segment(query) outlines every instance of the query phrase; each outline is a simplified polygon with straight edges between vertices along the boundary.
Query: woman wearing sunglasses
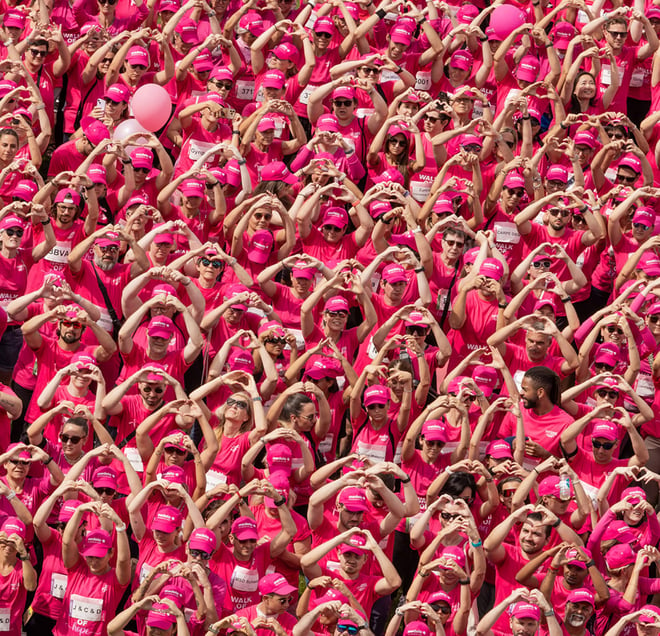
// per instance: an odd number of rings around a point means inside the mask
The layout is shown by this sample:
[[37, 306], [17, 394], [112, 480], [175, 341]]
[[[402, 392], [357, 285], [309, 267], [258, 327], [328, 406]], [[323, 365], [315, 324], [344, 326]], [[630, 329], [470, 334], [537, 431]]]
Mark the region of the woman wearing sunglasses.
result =
[[75, 3], [73, 7], [73, 13], [80, 27], [90, 22], [98, 24], [101, 28], [112, 35], [116, 35], [125, 31], [132, 31], [140, 27], [149, 14], [149, 9], [146, 2], [142, 0], [138, 0], [132, 3], [132, 10], [125, 13], [123, 18], [118, 17], [116, 13], [118, 0], [96, 0], [96, 11], [92, 12], [88, 11], [89, 4], [79, 3]]

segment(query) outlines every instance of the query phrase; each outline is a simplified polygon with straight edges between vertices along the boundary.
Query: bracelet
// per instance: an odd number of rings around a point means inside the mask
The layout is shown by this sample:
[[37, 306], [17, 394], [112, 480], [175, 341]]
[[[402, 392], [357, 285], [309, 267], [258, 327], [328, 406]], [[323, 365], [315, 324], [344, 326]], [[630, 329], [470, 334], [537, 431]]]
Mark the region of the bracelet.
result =
[[51, 223], [51, 219], [49, 218], [45, 220], [40, 222], [42, 226], [43, 225], [49, 225]]
[[570, 127], [566, 125], [562, 122], [560, 124], [560, 128], [564, 130], [566, 130]]
[[553, 46], [552, 42], [549, 41], [548, 43], [544, 44], [545, 49], [546, 48], [549, 48]]
[[131, 163], [131, 161], [129, 160], [123, 160], [122, 158], [121, 162], [123, 165], [127, 165]]
[[483, 37], [478, 39], [482, 42], [486, 42], [488, 39], [488, 37], [486, 36]]
[[417, 268], [413, 271], [416, 273], [420, 273], [424, 271], [424, 268], [422, 267], [418, 268]]
[[[252, 397], [252, 401], [258, 402], [262, 402], [263, 400], [261, 396], [255, 396], [257, 397]], [[262, 439], [261, 441], [263, 441]]]
[[36, 110], [45, 110], [46, 107], [44, 103], [40, 103], [42, 104], [37, 105]]
[[400, 617], [404, 616], [403, 615], [403, 611], [402, 613], [401, 609], [397, 608], [395, 611], [395, 614]]
[[486, 483], [491, 483], [493, 482], [493, 478], [491, 477], [489, 478], [485, 478]]
[[569, 297], [565, 297], [567, 298], [560, 298], [560, 300], [562, 303], [566, 303], [570, 302], [571, 298]]
[[240, 135], [240, 131], [238, 130], [232, 130], [232, 135]]
[[399, 65], [395, 71], [395, 74], [399, 75], [400, 74], [404, 71], [403, 70], [401, 66]]
[[506, 309], [508, 305], [507, 304], [499, 303], [498, 302], [498, 307], [501, 309]]
[[245, 165], [247, 163], [246, 159], [241, 159], [237, 161], [238, 165], [241, 166]]
[[538, 467], [533, 467], [533, 469], [532, 470], [538, 474], [540, 474], [537, 468]]
[[275, 501], [275, 506], [279, 507], [285, 504], [286, 502], [286, 500], [283, 496], [279, 501]]
[[121, 525], [116, 525], [115, 528], [116, 532], [126, 532], [127, 527], [126, 526], [126, 525], [122, 523]]
[[471, 542], [472, 547], [473, 547], [477, 548], [482, 546], [482, 541], [480, 540], [476, 542]]
[[425, 574], [422, 574], [421, 571], [418, 575], [422, 578], [425, 578], [429, 576], [430, 574], [430, 572]]
[[231, 257], [228, 263], [230, 267], [232, 267], [236, 264], [237, 260], [236, 257]]
[[53, 457], [49, 455], [45, 461], [43, 461], [43, 465], [46, 466], [53, 460]]
[[415, 233], [422, 233], [422, 230], [419, 226], [412, 230], [413, 235]]
[[524, 120], [530, 120], [531, 118], [532, 117], [528, 114], [529, 115], [522, 116], [521, 119]]
[[595, 566], [595, 561], [592, 559], [591, 559], [585, 563], [587, 569], [591, 567]]
[[6, 47], [13, 45], [13, 41], [11, 38], [3, 42], [3, 45]]
[[375, 12], [375, 14], [381, 19], [385, 18], [386, 12], [384, 9], [380, 9]]
[[206, 12], [209, 17], [215, 17], [216, 15], [216, 11], [214, 10], [210, 10]]
[[558, 518], [556, 522], [551, 525], [553, 526], [551, 527], [556, 528], [560, 526], [562, 522], [561, 519]]
[[27, 561], [29, 559], [29, 555], [27, 555], [23, 557], [19, 555], [17, 555], [18, 560], [22, 561], [23, 562]]
[[208, 627], [208, 631], [213, 632], [211, 633], [217, 634], [219, 633], [219, 629], [212, 625]]
[[407, 484], [411, 482], [411, 478], [408, 476], [406, 476], [406, 479], [400, 479], [400, 482], [403, 484]]
[[548, 617], [553, 616], [554, 616], [555, 613], [554, 610], [551, 610], [544, 612], [544, 616]]
[[219, 185], [219, 181], [214, 182], [216, 183], [210, 184], [208, 185], [213, 188], [218, 185]]
[[355, 151], [351, 148], [347, 151], [345, 151], [345, 156], [348, 156], [346, 157], [353, 155]]
[[17, 496], [15, 491], [14, 490], [10, 490], [10, 491], [6, 496], [6, 498], [9, 502]]
[[419, 20], [418, 25], [422, 26], [421, 25], [425, 22], [426, 22], [426, 16], [421, 16], [423, 17]]
[[470, 580], [468, 579], [462, 579], [464, 580], [459, 580], [459, 584], [462, 585], [468, 585], [470, 584]]
[[550, 567], [549, 565], [549, 570], [556, 573], [559, 571], [559, 568], [551, 565]]

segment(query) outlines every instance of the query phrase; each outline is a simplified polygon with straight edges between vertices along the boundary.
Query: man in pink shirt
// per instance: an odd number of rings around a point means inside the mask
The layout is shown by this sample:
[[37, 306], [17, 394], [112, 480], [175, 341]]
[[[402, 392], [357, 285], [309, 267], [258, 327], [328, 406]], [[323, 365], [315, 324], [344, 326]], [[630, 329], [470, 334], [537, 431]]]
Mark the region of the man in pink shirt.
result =
[[261, 602], [247, 607], [238, 611], [236, 615], [240, 617], [245, 616], [249, 621], [258, 636], [272, 636], [273, 631], [279, 634], [281, 632], [272, 626], [275, 620], [287, 634], [291, 634], [297, 622], [296, 618], [287, 612], [297, 588], [289, 584], [284, 576], [275, 572], [266, 575], [259, 580], [258, 589], [261, 596]]

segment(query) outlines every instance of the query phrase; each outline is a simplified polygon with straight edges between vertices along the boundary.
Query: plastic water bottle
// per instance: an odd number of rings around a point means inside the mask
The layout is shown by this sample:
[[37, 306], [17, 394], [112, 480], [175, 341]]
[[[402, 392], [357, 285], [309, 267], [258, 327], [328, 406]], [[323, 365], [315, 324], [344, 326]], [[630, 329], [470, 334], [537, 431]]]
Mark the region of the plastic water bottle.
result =
[[570, 500], [570, 478], [568, 474], [560, 474], [559, 489], [560, 500], [565, 501]]

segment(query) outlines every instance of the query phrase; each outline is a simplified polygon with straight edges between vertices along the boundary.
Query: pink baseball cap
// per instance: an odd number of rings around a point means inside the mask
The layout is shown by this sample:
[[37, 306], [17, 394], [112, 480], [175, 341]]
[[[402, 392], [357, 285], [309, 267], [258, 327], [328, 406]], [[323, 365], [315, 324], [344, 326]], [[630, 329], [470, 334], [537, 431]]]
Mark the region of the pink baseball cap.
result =
[[183, 519], [181, 512], [173, 506], [166, 505], [159, 507], [150, 525], [151, 530], [161, 531], [166, 533], [170, 533], [175, 531], [182, 525]]
[[346, 486], [339, 494], [337, 498], [337, 503], [343, 505], [345, 509], [351, 512], [365, 512], [369, 510], [366, 494], [364, 489], [356, 486]]
[[440, 441], [446, 443], [449, 441], [449, 435], [447, 429], [446, 423], [438, 419], [432, 419], [425, 422], [422, 427], [421, 434], [424, 436], [425, 440], [434, 441]]
[[252, 237], [247, 252], [248, 260], [249, 260], [258, 264], [263, 264], [267, 262], [273, 252], [274, 240], [273, 234], [268, 230], [258, 230]]
[[[439, 556], [455, 562], [459, 566], [464, 569], [466, 565], [466, 559], [465, 554], [462, 548], [458, 546], [445, 546], [442, 550]], [[439, 566], [442, 568], [444, 566]]]
[[94, 471], [92, 478], [92, 486], [95, 488], [111, 488], [115, 490], [117, 489], [118, 478], [118, 474], [111, 466], [101, 466]]
[[260, 133], [268, 130], [275, 130], [277, 126], [275, 121], [272, 117], [265, 116], [258, 122], [257, 129]]
[[189, 18], [182, 18], [175, 28], [175, 32], [179, 34], [184, 43], [189, 44], [195, 44], [199, 42], [198, 31], [198, 24]]
[[646, 501], [646, 493], [641, 487], [637, 486], [632, 486], [623, 490], [620, 499], [622, 500], [626, 498], [630, 497], [629, 501], [634, 505], [643, 501]]
[[130, 155], [131, 161], [134, 168], [144, 168], [150, 170], [153, 168], [153, 153], [150, 148], [142, 147], [138, 147], [133, 150]]
[[16, 227], [24, 230], [26, 226], [24, 221], [18, 217], [14, 215], [8, 215], [0, 220], [0, 231], [3, 231], [7, 229]]
[[569, 173], [567, 168], [561, 165], [556, 164], [551, 166], [546, 173], [546, 179], [549, 181], [558, 181], [564, 184], [568, 183]]
[[478, 365], [473, 368], [472, 377], [475, 382], [487, 398], [491, 396], [498, 383], [498, 373], [494, 368], [484, 365]]
[[[183, 468], [179, 466], [169, 466], [161, 473], [160, 478], [170, 483], [181, 484], [185, 484], [185, 472]], [[183, 445], [173, 442], [168, 442], [168, 446], [171, 443], [171, 445], [181, 448]]]
[[655, 252], [644, 252], [642, 255], [637, 264], [637, 269], [642, 271], [649, 276], [660, 276], [660, 259]]
[[196, 71], [200, 72], [211, 71], [214, 67], [214, 61], [209, 52], [204, 52], [197, 56], [193, 62], [193, 66]]
[[613, 441], [618, 439], [618, 428], [614, 423], [607, 420], [596, 419], [591, 421], [595, 423], [591, 431], [591, 435], [592, 439], [601, 438]]
[[281, 43], [272, 50], [272, 54], [276, 57], [281, 60], [286, 60], [295, 62], [298, 58], [299, 52], [295, 45], [289, 42]]
[[510, 171], [506, 176], [504, 181], [503, 186], [510, 189], [523, 188], [525, 187], [525, 181], [523, 176], [518, 173], [514, 171]]
[[104, 235], [100, 237], [95, 240], [95, 245], [98, 245], [100, 247], [119, 247], [121, 243], [120, 237], [118, 233], [114, 231], [107, 231]]
[[383, 183], [392, 182], [397, 183], [400, 185], [404, 185], [404, 178], [401, 172], [395, 168], [388, 168], [378, 177], [374, 178], [374, 183]]
[[107, 185], [107, 175], [106, 170], [104, 166], [100, 164], [92, 164], [88, 170], [87, 175], [94, 184], [98, 184]]
[[460, 136], [460, 144], [462, 147], [466, 147], [474, 145], [478, 145], [481, 149], [483, 146], [483, 142], [482, 138], [476, 135], [470, 134], [465, 134]]
[[[269, 481], [276, 491], [285, 501], [289, 499], [290, 481], [290, 473], [283, 470], [277, 470], [270, 473]], [[273, 508], [277, 507], [275, 500], [268, 496], [264, 496], [264, 503], [266, 507]]]
[[560, 21], [555, 24], [550, 34], [553, 39], [553, 45], [555, 49], [566, 50], [573, 37], [577, 34], [577, 29], [570, 22]]
[[207, 528], [196, 528], [191, 533], [188, 544], [189, 548], [203, 551], [207, 553], [213, 553], [217, 548], [217, 539], [215, 533], [211, 530]]
[[402, 266], [397, 263], [391, 263], [383, 268], [382, 275], [382, 280], [391, 284], [399, 282], [407, 282], [408, 278], [406, 271]]
[[[553, 496], [560, 499], [560, 483], [561, 479], [559, 475], [550, 475], [542, 480], [539, 484], [538, 491], [539, 496]], [[570, 488], [570, 492], [571, 498], [574, 494], [573, 485], [571, 481]]]
[[147, 51], [145, 48], [138, 46], [134, 46], [129, 49], [125, 59], [129, 64], [133, 65], [139, 65], [149, 67], [149, 56]]
[[366, 538], [360, 534], [355, 534], [350, 537], [347, 542], [340, 544], [337, 549], [339, 554], [352, 553], [359, 554], [357, 555], [363, 554], [367, 551], [366, 544]]
[[336, 29], [333, 21], [330, 17], [322, 16], [316, 19], [313, 26], [313, 31], [316, 33], [326, 33], [334, 35]]
[[261, 84], [266, 88], [270, 88], [281, 89], [285, 86], [286, 82], [286, 78], [285, 74], [281, 71], [277, 69], [272, 69], [267, 71]]
[[331, 99], [348, 99], [352, 100], [356, 99], [356, 94], [355, 89], [350, 86], [341, 86], [334, 89], [331, 95]]
[[38, 187], [36, 183], [26, 179], [22, 179], [17, 182], [12, 193], [12, 196], [26, 202], [31, 202], [38, 191]]
[[282, 575], [276, 572], [264, 576], [259, 580], [258, 587], [259, 592], [262, 596], [266, 595], [275, 594], [282, 596], [287, 596], [297, 592], [297, 588], [289, 584], [286, 578]]
[[[233, 284], [226, 288], [224, 295], [224, 299], [227, 300], [235, 297], [246, 292], [249, 292], [248, 288], [240, 284]], [[234, 308], [245, 311], [247, 309], [247, 305], [242, 303], [238, 303], [233, 305]]]
[[315, 266], [311, 265], [304, 261], [298, 261], [293, 265], [292, 272], [292, 276], [295, 278], [300, 278], [313, 279], [317, 269]]
[[25, 540], [26, 536], [26, 527], [23, 521], [16, 517], [10, 516], [5, 519], [0, 528], [0, 531], [4, 531], [9, 537], [13, 534], [18, 535], [21, 539]]
[[242, 16], [239, 21], [239, 28], [247, 31], [256, 36], [261, 35], [265, 29], [263, 20], [259, 14], [250, 12]]
[[479, 275], [487, 277], [496, 280], [500, 280], [504, 274], [504, 268], [502, 264], [499, 260], [492, 258], [486, 258], [481, 265], [479, 271]]
[[655, 223], [656, 217], [655, 211], [652, 207], [644, 206], [636, 209], [632, 221], [634, 223], [640, 223], [645, 225], [648, 227], [653, 227]]
[[125, 85], [116, 83], [107, 88], [104, 95], [104, 99], [112, 101], [117, 103], [124, 102], [128, 102], [130, 98], [130, 91]]
[[205, 193], [205, 183], [199, 180], [195, 179], [186, 179], [179, 185], [179, 189], [185, 197], [204, 197]]
[[[570, 548], [566, 553], [566, 557], [568, 560], [566, 564], [577, 567], [583, 569], [587, 569], [586, 563], [580, 559], [580, 554], [576, 548]], [[586, 548], [583, 549], [589, 560], [592, 556], [590, 551]]]
[[103, 123], [93, 118], [89, 117], [81, 122], [82, 131], [92, 145], [95, 146], [99, 144], [106, 139], [111, 137], [109, 130]]
[[597, 351], [594, 358], [594, 364], [605, 364], [612, 368], [614, 368], [618, 365], [619, 361], [618, 357], [609, 347], [607, 348], [601, 345]]
[[339, 132], [339, 127], [338, 120], [336, 116], [332, 114], [325, 114], [320, 116], [317, 120], [316, 125], [316, 130], [320, 131], [329, 132]]
[[511, 446], [507, 441], [501, 439], [497, 439], [490, 442], [486, 449], [485, 455], [496, 459], [513, 458], [513, 454]]
[[164, 603], [154, 603], [151, 608], [151, 610], [147, 613], [146, 624], [149, 627], [165, 630], [169, 630], [175, 625], [177, 621], [176, 617], [172, 614], [169, 606]]
[[479, 15], [479, 8], [473, 4], [467, 3], [463, 3], [458, 9], [456, 15], [456, 19], [463, 24], [467, 24], [471, 23], [473, 19]]
[[68, 500], [63, 502], [58, 514], [58, 523], [67, 523], [72, 517], [77, 507], [79, 507], [83, 502], [79, 500]]
[[255, 368], [254, 360], [251, 354], [246, 350], [234, 348], [227, 361], [227, 364], [232, 371], [245, 371], [249, 373], [253, 373]]
[[389, 32], [390, 40], [393, 42], [401, 44], [405, 46], [409, 46], [412, 41], [412, 37], [409, 30], [401, 26], [396, 26]]
[[63, 203], [72, 204], [80, 208], [81, 202], [81, 197], [79, 193], [75, 190], [70, 188], [63, 188], [65, 189], [59, 190], [55, 198], [54, 203]]
[[3, 24], [5, 27], [14, 28], [25, 29], [25, 18], [24, 14], [19, 11], [10, 9], [6, 11], [3, 20]]
[[376, 404], [387, 404], [390, 400], [390, 391], [388, 387], [381, 385], [372, 385], [365, 390], [364, 395], [364, 403], [366, 407]]
[[334, 296], [326, 301], [324, 308], [324, 312], [335, 312], [342, 311], [349, 312], [349, 304], [346, 298], [339, 296]]
[[636, 155], [626, 154], [621, 160], [618, 165], [620, 166], [629, 168], [639, 174], [642, 172], [642, 165], [640, 160]]
[[228, 67], [224, 66], [218, 66], [213, 69], [208, 80], [215, 79], [227, 81], [233, 81], [233, 73]]
[[306, 367], [305, 371], [305, 375], [313, 379], [318, 380], [325, 378], [336, 378], [342, 375], [343, 371], [340, 363], [331, 358], [321, 357], [317, 357], [310, 366]]
[[409, 327], [415, 326], [424, 327], [428, 327], [429, 323], [428, 319], [424, 317], [422, 313], [418, 311], [411, 311], [408, 316], [404, 322], [404, 326]]
[[537, 606], [525, 601], [521, 601], [516, 603], [510, 611], [511, 615], [516, 618], [519, 619], [527, 618], [536, 621], [540, 621], [540, 608]]
[[579, 145], [587, 146], [592, 149], [596, 147], [597, 143], [596, 137], [590, 132], [585, 130], [577, 132], [573, 138], [575, 146], [581, 146]]
[[634, 563], [636, 559], [636, 554], [631, 545], [627, 543], [614, 545], [605, 555], [605, 560], [608, 570], [612, 571], [620, 569]]
[[282, 181], [289, 185], [295, 185], [299, 180], [290, 171], [284, 163], [280, 161], [275, 161], [263, 166], [261, 172], [261, 181]]
[[148, 324], [147, 331], [148, 336], [164, 338], [170, 338], [174, 331], [174, 323], [169, 317], [162, 315], [152, 317]]
[[611, 390], [614, 390], [620, 393], [620, 389], [618, 385], [618, 381], [613, 377], [605, 377], [598, 381], [595, 387], [605, 387]]
[[320, 225], [322, 226], [329, 225], [335, 226], [341, 229], [347, 226], [349, 221], [349, 217], [347, 212], [343, 208], [335, 206], [336, 207], [331, 207], [326, 210]]
[[80, 554], [84, 557], [104, 557], [112, 547], [111, 535], [105, 530], [101, 528], [88, 531], [82, 543]]
[[431, 636], [432, 632], [426, 623], [422, 621], [416, 620], [408, 623], [405, 627], [403, 632], [403, 636]]
[[447, 387], [447, 391], [448, 393], [456, 395], [462, 390], [469, 395], [475, 395], [474, 390], [470, 386], [466, 385], [464, 387], [464, 380], [468, 379], [468, 377], [463, 375], [459, 375], [450, 381]]
[[237, 539], [242, 541], [250, 539], [254, 540], [258, 539], [258, 531], [256, 522], [250, 517], [241, 516], [234, 521], [231, 527], [231, 532], [235, 537]]
[[622, 520], [615, 519], [607, 526], [602, 537], [602, 542], [614, 540], [622, 544], [628, 544], [633, 542], [636, 540], [636, 536], [628, 525]]
[[516, 78], [523, 81], [534, 82], [536, 79], [540, 69], [540, 62], [536, 57], [529, 55], [522, 57], [516, 72]]
[[161, 282], [152, 288], [151, 297], [154, 297], [160, 294], [171, 295], [176, 296], [176, 290], [173, 286], [168, 283]]
[[473, 63], [474, 59], [471, 53], [467, 50], [463, 49], [458, 49], [452, 54], [449, 62], [449, 66], [463, 70], [469, 70]]
[[656, 302], [652, 304], [651, 304], [645, 312], [648, 315], [653, 315], [660, 314], [660, 302]]
[[290, 474], [292, 469], [293, 454], [291, 449], [284, 444], [277, 443], [268, 446], [267, 450], [266, 461], [271, 473], [278, 472], [285, 472]]

